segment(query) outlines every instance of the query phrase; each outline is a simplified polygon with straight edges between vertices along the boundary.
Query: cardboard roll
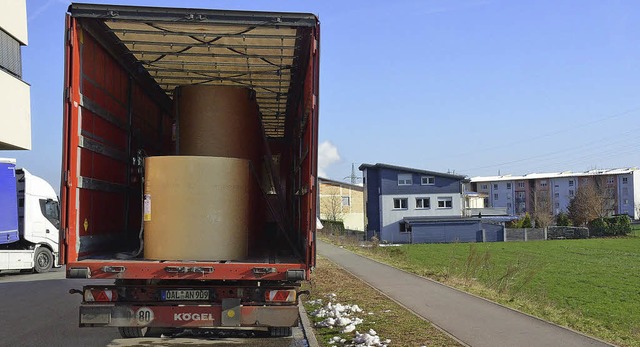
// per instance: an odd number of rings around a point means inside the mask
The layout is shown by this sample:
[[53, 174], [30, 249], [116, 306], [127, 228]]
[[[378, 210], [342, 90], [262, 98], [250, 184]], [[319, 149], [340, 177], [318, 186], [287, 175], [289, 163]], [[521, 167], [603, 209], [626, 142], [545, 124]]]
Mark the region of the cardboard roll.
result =
[[241, 87], [219, 86], [190, 85], [177, 87], [174, 94], [174, 101], [176, 105], [178, 128], [178, 155], [197, 155], [241, 158], [251, 160], [256, 167], [260, 167], [260, 159], [263, 151], [264, 143], [257, 103], [250, 89]]
[[247, 257], [249, 230], [252, 224], [250, 203], [252, 187], [255, 181], [250, 170], [248, 160], [231, 158], [192, 156], [162, 156], [146, 158], [145, 165], [144, 232], [144, 257], [148, 259], [161, 260], [199, 260], [203, 261], [240, 260]]

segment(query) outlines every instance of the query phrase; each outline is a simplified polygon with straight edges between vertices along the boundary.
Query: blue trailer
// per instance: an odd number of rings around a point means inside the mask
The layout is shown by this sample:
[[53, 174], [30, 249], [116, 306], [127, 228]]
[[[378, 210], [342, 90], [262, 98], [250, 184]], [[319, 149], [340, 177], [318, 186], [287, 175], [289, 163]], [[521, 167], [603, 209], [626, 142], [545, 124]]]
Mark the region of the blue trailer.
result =
[[0, 158], [0, 244], [10, 244], [19, 240], [18, 217], [18, 209], [17, 192], [15, 172], [15, 159], [6, 159]]

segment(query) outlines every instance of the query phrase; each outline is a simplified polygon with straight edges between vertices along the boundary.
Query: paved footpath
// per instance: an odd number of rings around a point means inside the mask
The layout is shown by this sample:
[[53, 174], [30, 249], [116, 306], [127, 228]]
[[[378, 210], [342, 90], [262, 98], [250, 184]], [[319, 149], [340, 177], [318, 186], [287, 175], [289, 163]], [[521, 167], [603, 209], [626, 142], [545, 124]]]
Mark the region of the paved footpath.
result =
[[356, 276], [447, 332], [467, 345], [475, 347], [491, 347], [506, 346], [510, 347], [529, 346], [560, 346], [564, 347], [603, 346], [612, 346], [606, 343], [504, 307], [491, 302], [443, 285], [431, 280], [416, 276], [358, 255], [318, 240], [318, 253], [347, 270]]

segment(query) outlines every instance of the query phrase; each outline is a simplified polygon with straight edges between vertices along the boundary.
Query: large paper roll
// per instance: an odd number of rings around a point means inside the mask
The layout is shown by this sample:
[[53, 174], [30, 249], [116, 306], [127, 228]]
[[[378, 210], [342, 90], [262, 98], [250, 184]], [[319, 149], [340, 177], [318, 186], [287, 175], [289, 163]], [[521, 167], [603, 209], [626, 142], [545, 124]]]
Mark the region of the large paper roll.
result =
[[260, 159], [264, 145], [257, 103], [250, 89], [237, 87], [219, 86], [188, 85], [176, 88], [174, 97], [177, 107], [178, 133], [178, 155], [196, 155], [243, 158], [251, 160], [256, 168], [261, 167]]
[[254, 182], [247, 160], [231, 158], [188, 156], [162, 156], [160, 157], [148, 157], [145, 162], [144, 237], [144, 255], [146, 259], [163, 260], [199, 260], [203, 261], [240, 260], [247, 257], [249, 226], [250, 228], [250, 197], [251, 187]]

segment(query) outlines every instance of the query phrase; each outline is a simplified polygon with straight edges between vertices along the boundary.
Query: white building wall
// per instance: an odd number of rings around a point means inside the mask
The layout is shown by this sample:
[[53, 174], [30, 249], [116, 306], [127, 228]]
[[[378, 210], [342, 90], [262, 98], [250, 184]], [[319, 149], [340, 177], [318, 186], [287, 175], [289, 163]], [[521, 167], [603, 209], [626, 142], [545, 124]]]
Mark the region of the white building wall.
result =
[[0, 28], [12, 36], [24, 45], [28, 45], [27, 24], [27, 15], [26, 0], [2, 0], [2, 4], [0, 14]]
[[[0, 69], [0, 149], [31, 149], [30, 86], [19, 79]], [[2, 0], [2, 4], [0, 12], [0, 28], [18, 41], [24, 46], [28, 43], [27, 32], [27, 21], [26, 0]]]
[[634, 209], [634, 219], [640, 219], [640, 170], [634, 170], [632, 173], [632, 185], [633, 189], [632, 198], [632, 205]]
[[[638, 193], [638, 189], [635, 188], [638, 183], [638, 171], [634, 171], [633, 173], [618, 175], [617, 179], [618, 191], [618, 199], [617, 203], [618, 207], [618, 213], [627, 214], [634, 219], [638, 219], [638, 215], [640, 206], [636, 206], [639, 200], [635, 197]], [[626, 184], [624, 182], [626, 177]]]
[[[461, 194], [449, 193], [442, 194], [422, 194], [400, 195], [387, 195], [381, 196], [381, 222], [382, 220], [381, 240], [385, 240], [393, 243], [406, 243], [411, 241], [410, 237], [410, 233], [401, 233], [399, 223], [405, 217], [462, 217], [463, 199]], [[416, 209], [416, 198], [426, 198], [430, 198], [430, 208], [426, 209]], [[452, 208], [438, 208], [438, 198], [443, 198], [446, 197], [452, 197]], [[394, 198], [405, 198], [409, 201], [406, 209], [394, 209]]]
[[507, 213], [511, 215], [515, 214], [515, 181], [495, 181], [489, 183], [490, 187], [490, 197], [491, 207], [499, 207], [507, 209]]
[[10, 75], [4, 71], [0, 69], [0, 149], [31, 149], [31, 125], [30, 102], [30, 86], [24, 82]]
[[[552, 206], [554, 215], [556, 215], [561, 212], [566, 213], [568, 207], [571, 200], [575, 195], [577, 188], [577, 179], [573, 177], [561, 177], [559, 178], [555, 178], [550, 180], [550, 184], [552, 184], [551, 191]], [[574, 182], [571, 184], [569, 183]]]

